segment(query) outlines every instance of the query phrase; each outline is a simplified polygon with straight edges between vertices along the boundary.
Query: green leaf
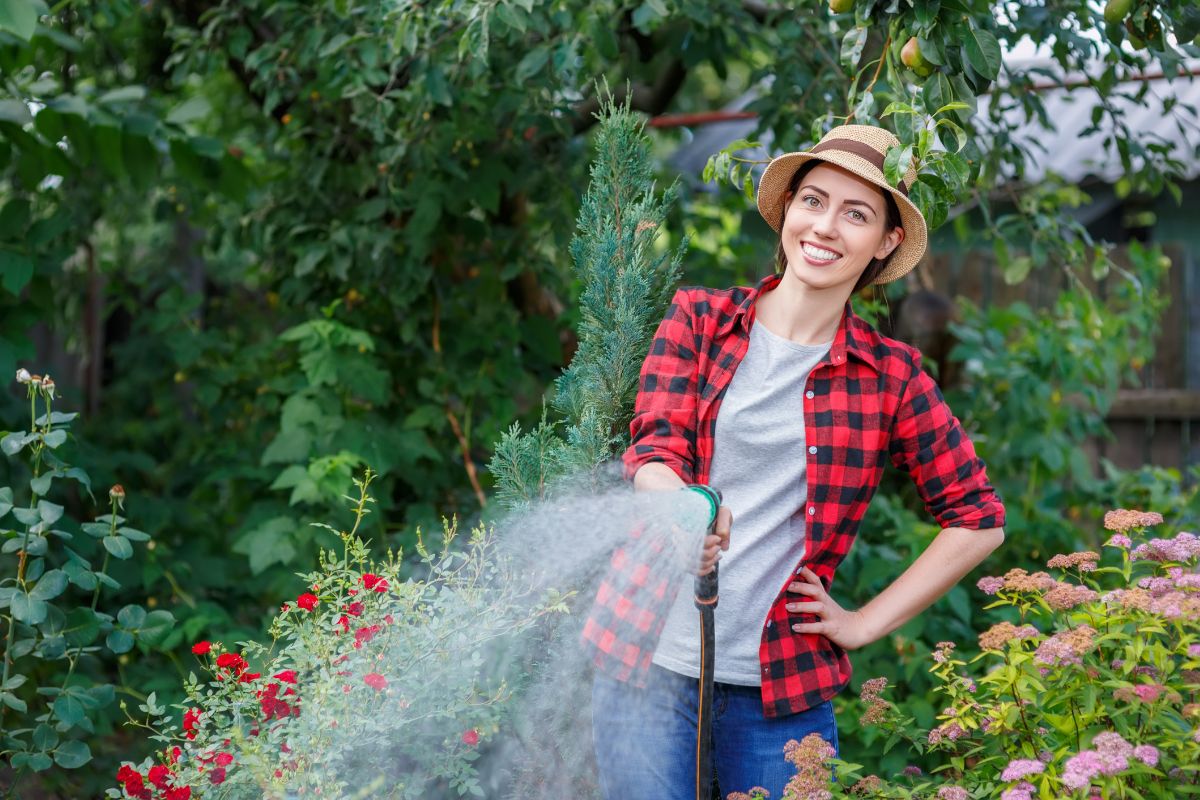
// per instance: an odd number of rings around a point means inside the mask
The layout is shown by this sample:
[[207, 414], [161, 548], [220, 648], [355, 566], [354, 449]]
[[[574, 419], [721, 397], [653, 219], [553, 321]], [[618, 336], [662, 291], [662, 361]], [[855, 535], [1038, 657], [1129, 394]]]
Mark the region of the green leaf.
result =
[[281, 516], [272, 519], [249, 532], [235, 543], [232, 549], [236, 552], [248, 555], [251, 570], [256, 576], [275, 563], [288, 564], [298, 555], [293, 543], [295, 531], [295, 522], [291, 517]]
[[127, 631], [119, 629], [115, 629], [110, 632], [106, 638], [106, 646], [115, 654], [122, 654], [131, 650], [134, 644], [134, 638], [132, 634]]
[[85, 712], [83, 704], [72, 694], [62, 694], [54, 701], [52, 708], [56, 717], [62, 722], [72, 726], [84, 718]]
[[515, 80], [522, 83], [528, 80], [543, 69], [549, 60], [549, 48], [542, 46], [537, 46], [530, 50], [517, 65], [515, 75]]
[[110, 535], [111, 527], [109, 524], [97, 522], [85, 522], [80, 525], [81, 529], [89, 535], [95, 538], [100, 538]]
[[941, 72], [936, 72], [925, 81], [922, 87], [922, 101], [927, 113], [934, 115], [937, 109], [941, 109], [955, 102], [953, 91], [951, 84], [946, 75]]
[[37, 726], [34, 731], [32, 737], [32, 742], [34, 746], [40, 750], [45, 751], [53, 750], [59, 741], [58, 733], [49, 725], [44, 723]]
[[146, 612], [144, 608], [135, 604], [131, 604], [122, 608], [117, 615], [117, 620], [120, 625], [129, 629], [137, 629], [142, 625], [146, 618]]
[[0, 487], [0, 517], [2, 517], [11, 511], [13, 507], [13, 493], [11, 487]]
[[889, 183], [894, 186], [899, 184], [912, 164], [912, 145], [903, 145], [890, 148], [884, 160], [884, 174]]
[[43, 601], [32, 598], [29, 594], [19, 591], [13, 595], [10, 608], [13, 616], [16, 620], [31, 625], [40, 624], [47, 616], [47, 604]]
[[54, 760], [61, 767], [68, 769], [78, 768], [92, 760], [92, 755], [88, 746], [85, 742], [78, 740], [71, 740], [64, 743], [58, 747], [54, 754]]
[[145, 645], [152, 646], [159, 644], [174, 627], [176, 620], [170, 611], [160, 609], [150, 612], [143, 621], [137, 634], [137, 639]]
[[45, 573], [30, 592], [29, 597], [35, 600], [46, 601], [53, 599], [61, 594], [66, 588], [68, 584], [68, 577], [62, 570], [54, 569]]
[[100, 626], [95, 614], [88, 606], [78, 606], [67, 614], [66, 624], [63, 631], [63, 635], [72, 647], [84, 647], [89, 645], [98, 637], [100, 630]]
[[1002, 62], [1001, 50], [998, 41], [994, 35], [985, 30], [972, 28], [968, 32], [963, 46], [966, 59], [971, 66], [976, 72], [990, 80], [995, 80], [999, 73]]
[[63, 517], [64, 507], [46, 500], [39, 500], [37, 507], [41, 521], [48, 527], [52, 525]]
[[146, 96], [146, 88], [134, 85], [113, 89], [103, 94], [97, 98], [97, 102], [104, 104], [113, 104], [142, 101]]
[[[34, 271], [34, 264], [28, 256], [8, 249], [0, 249], [0, 282], [8, 292], [17, 296], [31, 279]], [[16, 451], [10, 451], [5, 447], [6, 454], [13, 455]]]
[[36, 495], [43, 496], [48, 494], [55, 475], [54, 471], [50, 471], [30, 480], [30, 488]]
[[48, 447], [55, 449], [63, 444], [67, 438], [67, 431], [62, 429], [57, 429], [48, 433], [43, 436], [43, 440]]
[[8, 692], [0, 692], [0, 702], [20, 713], [27, 713], [27, 703]]
[[39, 426], [43, 426], [47, 424], [56, 425], [68, 423], [78, 417], [78, 412], [72, 412], [68, 413], [53, 411], [48, 419], [44, 413], [35, 420], [35, 425]]
[[211, 112], [211, 106], [206, 97], [196, 96], [186, 100], [172, 108], [166, 115], [165, 120], [169, 123], [181, 126], [191, 122], [206, 118]]
[[0, 29], [9, 31], [21, 39], [29, 41], [34, 34], [38, 19], [36, 4], [30, 0], [4, 0], [0, 5]]
[[142, 531], [126, 526], [124, 526], [118, 529], [118, 533], [132, 541], [136, 541], [141, 542], [150, 540], [150, 535]]
[[104, 536], [103, 543], [104, 547], [115, 557], [121, 559], [129, 559], [133, 554], [133, 550], [132, 546], [128, 540], [122, 536]]
[[850, 29], [842, 38], [840, 53], [840, 61], [847, 69], [852, 70], [859, 62], [868, 37], [868, 28], [863, 26]]

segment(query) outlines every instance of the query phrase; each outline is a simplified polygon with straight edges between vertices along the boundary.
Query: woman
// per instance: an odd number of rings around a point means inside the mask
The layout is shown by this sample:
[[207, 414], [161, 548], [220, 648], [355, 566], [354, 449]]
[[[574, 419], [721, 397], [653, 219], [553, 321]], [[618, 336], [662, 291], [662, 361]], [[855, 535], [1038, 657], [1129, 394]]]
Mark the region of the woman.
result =
[[[873, 126], [849, 125], [832, 129], [812, 150], [778, 156], [765, 169], [758, 191], [758, 210], [779, 235], [778, 272], [753, 287], [722, 290], [687, 288], [678, 290], [645, 361], [624, 465], [638, 492], [672, 491], [708, 483], [724, 494], [714, 533], [705, 540], [698, 573], [705, 574], [723, 557], [716, 625], [712, 759], [723, 794], [763, 786], [777, 799], [794, 770], [782, 757], [786, 742], [816, 731], [836, 747], [837, 733], [829, 699], [847, 685], [851, 671], [846, 653], [893, 632], [940, 597], [1003, 541], [1004, 511], [972, 446], [912, 347], [883, 336], [853, 313], [848, 298], [861, 287], [897, 280], [915, 266], [927, 247], [925, 219], [906, 195], [916, 176], [912, 168], [896, 188], [887, 183], [882, 170], [885, 153], [898, 142], [889, 132]], [[583, 636], [596, 655], [592, 726], [602, 787], [605, 798], [694, 798], [695, 792], [698, 626], [690, 592], [680, 592], [665, 617], [637, 604], [608, 581], [599, 594]], [[844, 609], [830, 593], [836, 568], [846, 556], [888, 458], [911, 477], [942, 531], [908, 569], [862, 609]], [[627, 557], [614, 557], [614, 569], [636, 570]], [[645, 630], [660, 634], [652, 646], [642, 646]]]

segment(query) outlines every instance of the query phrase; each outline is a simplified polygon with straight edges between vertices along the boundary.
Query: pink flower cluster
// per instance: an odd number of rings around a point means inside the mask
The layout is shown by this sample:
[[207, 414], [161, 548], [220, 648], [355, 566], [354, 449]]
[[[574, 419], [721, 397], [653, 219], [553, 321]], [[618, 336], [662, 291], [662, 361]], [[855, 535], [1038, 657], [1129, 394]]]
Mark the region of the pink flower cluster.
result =
[[938, 791], [937, 796], [938, 800], [969, 800], [969, 794], [966, 789], [956, 786], [943, 786]]
[[[1089, 786], [1093, 779], [1101, 775], [1114, 775], [1129, 769], [1129, 758], [1137, 757], [1147, 763], [1123, 737], [1114, 732], [1103, 732], [1094, 737], [1092, 743], [1094, 749], [1084, 750], [1066, 761], [1062, 778], [1064, 785], [1076, 790]], [[1149, 751], [1153, 749], [1153, 759], [1157, 764], [1158, 753], [1152, 746], [1144, 746], [1150, 750], [1142, 749], [1142, 756], [1151, 757]]]
[[1085, 625], [1081, 625], [1076, 628], [1054, 634], [1042, 642], [1038, 647], [1035, 654], [1035, 662], [1051, 667], [1082, 663], [1081, 657], [1094, 647], [1095, 629]]
[[1172, 539], [1163, 539], [1155, 538], [1134, 548], [1130, 554], [1133, 559], [1163, 562], [1184, 562], [1200, 557], [1200, 537], [1188, 532], [1182, 532]]
[[1006, 766], [1001, 775], [1001, 780], [1008, 782], [1022, 779], [1030, 775], [1037, 774], [1044, 772], [1045, 766], [1041, 761], [1029, 759], [1018, 759], [1012, 761]]
[[1132, 529], [1160, 524], [1164, 521], [1161, 514], [1156, 512], [1145, 512], [1123, 509], [1116, 509], [1106, 513], [1104, 520], [1104, 527], [1109, 530], [1124, 533]]
[[1032, 784], [1024, 781], [1015, 786], [1005, 790], [1001, 795], [1001, 800], [1034, 800], [1034, 794], [1035, 788]]

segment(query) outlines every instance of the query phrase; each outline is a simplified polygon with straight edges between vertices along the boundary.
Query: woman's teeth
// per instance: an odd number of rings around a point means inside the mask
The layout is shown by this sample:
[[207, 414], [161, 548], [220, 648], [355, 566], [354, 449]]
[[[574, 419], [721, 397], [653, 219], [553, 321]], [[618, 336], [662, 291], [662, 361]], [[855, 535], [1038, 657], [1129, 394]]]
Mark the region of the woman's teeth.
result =
[[816, 260], [827, 261], [835, 260], [839, 257], [838, 253], [815, 246], [808, 243], [802, 243], [802, 251], [808, 256]]

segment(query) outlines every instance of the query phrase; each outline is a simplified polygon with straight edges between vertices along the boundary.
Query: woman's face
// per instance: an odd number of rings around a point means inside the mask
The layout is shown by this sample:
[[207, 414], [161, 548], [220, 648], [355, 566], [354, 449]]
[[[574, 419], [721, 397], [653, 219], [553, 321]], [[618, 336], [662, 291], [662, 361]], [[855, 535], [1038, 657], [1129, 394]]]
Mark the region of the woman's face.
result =
[[884, 258], [903, 241], [903, 228], [887, 229], [887, 205], [880, 188], [837, 166], [820, 163], [802, 178], [794, 196], [785, 199], [786, 209], [781, 232], [782, 246], [787, 259], [786, 274], [815, 289], [831, 289], [845, 287], [847, 296], [873, 258]]

